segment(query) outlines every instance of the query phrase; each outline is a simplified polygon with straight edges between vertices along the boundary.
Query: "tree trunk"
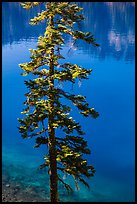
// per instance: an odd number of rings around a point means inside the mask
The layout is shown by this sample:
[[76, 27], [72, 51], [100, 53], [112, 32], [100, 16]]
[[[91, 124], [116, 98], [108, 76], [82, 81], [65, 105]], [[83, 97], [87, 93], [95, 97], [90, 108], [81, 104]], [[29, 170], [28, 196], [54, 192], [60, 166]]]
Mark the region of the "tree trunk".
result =
[[[53, 93], [51, 93], [49, 95], [50, 105], [49, 116], [48, 123], [49, 141], [49, 150], [50, 168], [49, 172], [50, 176], [50, 198], [51, 202], [58, 202], [58, 196], [57, 181], [58, 183], [57, 176], [57, 170], [56, 153], [56, 144], [55, 131], [53, 126], [54, 118], [54, 97]], [[52, 92], [50, 91], [54, 90], [54, 78], [53, 80], [52, 76], [54, 73], [54, 63], [53, 59], [54, 53], [54, 48], [51, 49], [50, 58], [49, 75], [50, 79], [49, 88], [49, 92]], [[54, 26], [53, 18], [51, 17], [50, 21], [50, 25], [53, 26]], [[52, 35], [51, 37], [51, 43], [52, 41]]]

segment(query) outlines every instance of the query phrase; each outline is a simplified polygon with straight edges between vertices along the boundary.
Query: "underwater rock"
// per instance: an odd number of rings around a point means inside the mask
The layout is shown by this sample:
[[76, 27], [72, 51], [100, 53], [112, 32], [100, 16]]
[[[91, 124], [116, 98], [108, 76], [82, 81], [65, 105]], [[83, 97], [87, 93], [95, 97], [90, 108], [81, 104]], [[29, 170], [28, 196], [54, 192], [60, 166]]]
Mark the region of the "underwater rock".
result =
[[23, 200], [21, 199], [19, 200], [17, 201], [19, 202], [23, 202]]
[[18, 180], [22, 180], [20, 181], [25, 180], [25, 177], [21, 175], [19, 177], [18, 175]]

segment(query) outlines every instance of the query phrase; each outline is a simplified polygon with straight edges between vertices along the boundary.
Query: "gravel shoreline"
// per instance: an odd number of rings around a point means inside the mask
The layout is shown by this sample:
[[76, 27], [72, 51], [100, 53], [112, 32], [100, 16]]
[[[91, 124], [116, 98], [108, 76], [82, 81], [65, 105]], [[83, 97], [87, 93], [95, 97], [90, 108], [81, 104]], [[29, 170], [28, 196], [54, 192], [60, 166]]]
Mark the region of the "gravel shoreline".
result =
[[49, 202], [49, 198], [45, 195], [45, 199], [42, 199], [37, 193], [34, 188], [35, 187], [27, 187], [26, 189], [22, 188], [21, 184], [9, 183], [5, 183], [3, 180], [2, 185], [2, 202]]
[[[38, 175], [37, 172], [32, 169], [29, 169], [24, 171], [22, 166], [16, 165], [3, 164], [2, 173], [2, 202], [48, 202], [50, 201], [48, 189], [47, 185], [44, 186], [42, 182], [43, 174], [45, 175], [45, 172]], [[39, 183], [40, 181], [42, 184], [41, 186]]]

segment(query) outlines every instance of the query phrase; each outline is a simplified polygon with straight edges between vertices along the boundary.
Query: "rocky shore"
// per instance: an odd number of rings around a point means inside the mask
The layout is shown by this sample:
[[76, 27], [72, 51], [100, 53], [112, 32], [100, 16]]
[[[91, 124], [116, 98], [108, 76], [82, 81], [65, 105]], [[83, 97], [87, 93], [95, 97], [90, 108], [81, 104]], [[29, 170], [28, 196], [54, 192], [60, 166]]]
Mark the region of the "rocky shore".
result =
[[[5, 163], [7, 164], [3, 164], [2, 173], [3, 171], [2, 178], [2, 202], [48, 202], [50, 201], [49, 194], [50, 196], [49, 188], [49, 184], [48, 182], [49, 180], [46, 174], [47, 174], [45, 170], [38, 171], [34, 168], [25, 168], [22, 166], [11, 164]], [[60, 202], [65, 202], [67, 201], [69, 196], [66, 191], [65, 192], [64, 186], [60, 186], [59, 192], [60, 196]]]
[[[43, 197], [43, 198], [39, 196], [35, 188], [36, 187], [30, 186], [26, 187], [26, 188], [21, 185], [22, 184], [18, 184], [15, 182], [8, 182], [8, 183], [3, 180], [2, 183], [2, 202], [49, 202], [49, 199], [46, 194], [45, 195], [45, 199], [44, 196]], [[44, 193], [43, 191], [43, 195], [44, 195], [45, 191]]]

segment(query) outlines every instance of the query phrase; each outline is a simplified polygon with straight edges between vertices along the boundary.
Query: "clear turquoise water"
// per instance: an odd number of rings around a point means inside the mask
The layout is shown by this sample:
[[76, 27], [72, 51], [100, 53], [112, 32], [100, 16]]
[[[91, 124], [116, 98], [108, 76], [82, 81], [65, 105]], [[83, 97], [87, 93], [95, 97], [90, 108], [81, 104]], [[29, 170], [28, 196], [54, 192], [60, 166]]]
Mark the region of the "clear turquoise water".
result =
[[[73, 63], [77, 63], [81, 66], [94, 69], [92, 74], [88, 80], [76, 85], [72, 92], [87, 95], [87, 100], [91, 106], [95, 108], [100, 113], [100, 117], [95, 120], [82, 118], [74, 109], [73, 114], [74, 118], [82, 123], [83, 129], [86, 133], [85, 137], [93, 154], [87, 158], [94, 166], [96, 170], [95, 176], [89, 180], [91, 190], [86, 189], [86, 187], [80, 185], [80, 192], [74, 188], [74, 193], [68, 196], [61, 186], [59, 190], [61, 198], [65, 201], [83, 201], [87, 202], [98, 201], [134, 201], [135, 199], [135, 140], [135, 59], [134, 55], [135, 33], [135, 18], [134, 13], [135, 8], [134, 3], [115, 3], [107, 2], [101, 3], [79, 2], [79, 5], [83, 7], [86, 20], [80, 25], [80, 29], [93, 32], [97, 41], [101, 45], [98, 49], [80, 42], [67, 53], [71, 45], [70, 39], [66, 38], [66, 45], [63, 51], [66, 56], [66, 60]], [[21, 71], [17, 64], [29, 61], [30, 52], [27, 50], [36, 46], [38, 36], [44, 32], [44, 25], [31, 27], [28, 23], [30, 18], [39, 10], [36, 9], [30, 12], [22, 9], [17, 3], [4, 2], [2, 5], [2, 151], [3, 175], [8, 174], [9, 177], [21, 182], [26, 187], [29, 185], [37, 187], [37, 191], [41, 197], [45, 197], [45, 193], [41, 191], [41, 187], [45, 192], [49, 192], [48, 182], [48, 175], [46, 170], [40, 171], [37, 169], [43, 162], [43, 158], [46, 153], [46, 146], [39, 149], [34, 149], [34, 140], [23, 140], [20, 135], [17, 128], [18, 124], [17, 120], [23, 108], [23, 103], [25, 99], [24, 93], [26, 92], [26, 88], [24, 84], [25, 77], [20, 76]], [[74, 186], [73, 179], [69, 178], [66, 180]], [[65, 89], [69, 89], [68, 85]]]

